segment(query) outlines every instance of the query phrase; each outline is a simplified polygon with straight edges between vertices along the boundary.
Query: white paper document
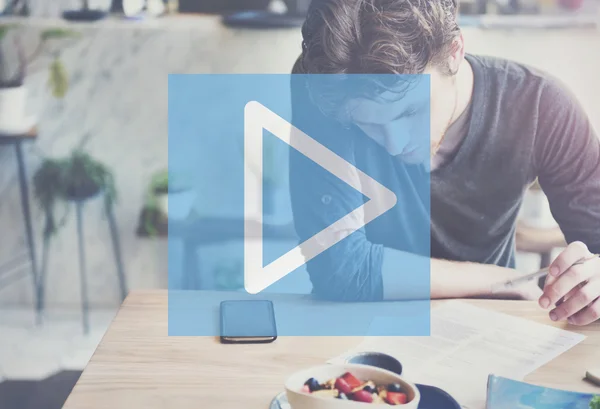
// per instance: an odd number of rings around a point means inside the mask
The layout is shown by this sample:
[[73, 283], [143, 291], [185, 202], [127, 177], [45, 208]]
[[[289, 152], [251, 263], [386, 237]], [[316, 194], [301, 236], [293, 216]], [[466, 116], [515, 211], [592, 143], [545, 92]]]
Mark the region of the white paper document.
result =
[[415, 383], [420, 383], [439, 387], [451, 394], [465, 409], [484, 409], [487, 392], [487, 383], [488, 375], [492, 374], [520, 380], [528, 374], [550, 361], [582, 341], [585, 336], [512, 316], [476, 307], [460, 301], [451, 301], [431, 310], [431, 337], [366, 337], [358, 347], [329, 362], [334, 363], [343, 361], [346, 357], [355, 353], [368, 351], [385, 353], [398, 359], [403, 364], [403, 377]]

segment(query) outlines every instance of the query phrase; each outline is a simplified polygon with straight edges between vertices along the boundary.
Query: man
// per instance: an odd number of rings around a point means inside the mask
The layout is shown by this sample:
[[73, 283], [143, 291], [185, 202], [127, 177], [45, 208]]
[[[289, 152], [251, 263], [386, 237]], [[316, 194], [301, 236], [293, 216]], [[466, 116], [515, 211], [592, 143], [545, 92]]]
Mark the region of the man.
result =
[[[566, 320], [575, 325], [586, 325], [600, 318], [600, 257], [575, 266], [576, 262], [600, 252], [600, 142], [584, 112], [572, 95], [558, 81], [535, 69], [505, 60], [466, 54], [464, 40], [457, 23], [457, 0], [314, 0], [303, 28], [303, 50], [292, 72], [300, 74], [429, 74], [432, 99], [424, 103], [408, 91], [406, 97], [388, 104], [360, 96], [343, 103], [352, 106], [346, 123], [321, 107], [318, 97], [325, 93], [307, 90], [306, 95], [293, 91], [293, 119], [307, 126], [317, 117], [329, 126], [328, 135], [351, 129], [352, 140], [336, 141], [346, 146], [358, 167], [367, 174], [384, 174], [389, 182], [403, 184], [401, 173], [424, 169], [430, 174], [431, 233], [430, 291], [433, 298], [491, 297], [496, 283], [519, 276], [515, 269], [515, 231], [519, 208], [526, 190], [537, 178], [549, 199], [554, 216], [570, 244], [552, 264], [543, 292], [532, 283], [500, 294], [504, 297], [539, 300], [540, 306], [548, 310], [551, 320]], [[396, 206], [385, 214], [386, 220], [377, 227], [388, 232], [383, 236], [368, 232], [370, 225], [335, 245], [336, 256], [322, 258], [307, 264], [315, 295], [344, 300], [398, 300], [412, 297], [400, 272], [411, 256], [409, 243], [418, 232], [410, 229], [411, 215], [402, 214], [402, 206]], [[343, 195], [330, 179], [299, 169], [298, 161], [291, 157], [292, 204], [298, 235], [305, 240], [319, 231], [309, 220], [331, 223], [356, 208], [355, 198]], [[430, 138], [411, 128], [418, 117], [428, 117]], [[377, 159], [363, 152], [375, 151], [374, 144], [388, 151], [391, 161]], [[299, 111], [298, 104], [315, 100], [314, 112]], [[336, 226], [338, 235], [352, 226]], [[295, 185], [309, 187], [301, 193]], [[399, 203], [413, 198], [401, 197]]]

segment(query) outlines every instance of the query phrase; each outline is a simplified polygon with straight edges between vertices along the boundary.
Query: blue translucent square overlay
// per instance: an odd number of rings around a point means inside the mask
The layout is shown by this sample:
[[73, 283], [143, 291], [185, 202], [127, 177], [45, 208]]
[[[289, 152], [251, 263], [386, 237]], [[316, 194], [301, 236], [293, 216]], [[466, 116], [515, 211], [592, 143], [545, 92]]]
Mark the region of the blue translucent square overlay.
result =
[[[270, 300], [274, 302], [277, 330], [279, 336], [359, 336], [364, 335], [427, 336], [430, 329], [430, 176], [426, 165], [430, 160], [430, 88], [428, 75], [169, 75], [169, 334], [177, 336], [216, 336], [220, 334], [219, 304], [226, 300]], [[237, 319], [257, 323], [248, 327], [262, 328], [265, 317], [248, 315]], [[392, 293], [396, 298], [383, 300]]]

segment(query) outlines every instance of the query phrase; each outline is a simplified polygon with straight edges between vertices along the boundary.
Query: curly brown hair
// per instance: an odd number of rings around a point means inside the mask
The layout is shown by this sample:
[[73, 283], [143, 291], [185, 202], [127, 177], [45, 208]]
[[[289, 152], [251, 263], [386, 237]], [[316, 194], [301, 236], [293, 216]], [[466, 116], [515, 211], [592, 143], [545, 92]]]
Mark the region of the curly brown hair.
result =
[[421, 74], [429, 65], [435, 65], [447, 70], [447, 58], [450, 54], [453, 40], [461, 33], [457, 23], [458, 0], [314, 0], [302, 29], [303, 39], [302, 54], [296, 67], [300, 72], [314, 74]]
[[454, 40], [461, 34], [457, 22], [458, 0], [313, 0], [302, 30], [303, 38], [302, 53], [296, 62], [292, 72], [296, 74], [311, 74], [305, 81], [311, 98], [325, 115], [331, 115], [344, 122], [348, 121], [348, 112], [344, 111], [344, 102], [353, 97], [376, 98], [385, 91], [394, 90], [392, 98], [401, 98], [410, 87], [416, 83], [415, 78], [430, 66], [435, 66], [448, 75], [454, 75], [448, 64], [448, 58], [453, 50]]

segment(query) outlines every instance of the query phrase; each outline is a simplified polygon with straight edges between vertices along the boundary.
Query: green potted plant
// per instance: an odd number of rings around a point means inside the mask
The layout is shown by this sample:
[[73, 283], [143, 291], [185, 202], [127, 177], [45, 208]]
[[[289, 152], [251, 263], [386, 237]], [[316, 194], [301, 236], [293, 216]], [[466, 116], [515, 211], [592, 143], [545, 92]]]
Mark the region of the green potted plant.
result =
[[143, 211], [142, 209], [141, 219], [138, 228], [138, 234], [150, 236], [166, 235], [168, 222], [168, 208], [165, 208], [162, 198], [168, 194], [168, 172], [166, 170], [155, 173], [152, 177], [147, 191]]
[[[41, 31], [37, 45], [33, 51], [28, 54], [25, 48], [22, 31], [17, 24], [0, 24], [0, 130], [9, 133], [18, 133], [29, 130], [28, 128], [33, 126], [32, 119], [27, 117], [25, 108], [26, 108], [27, 93], [24, 83], [27, 76], [34, 63], [39, 63], [50, 41], [75, 36], [74, 32], [60, 28], [54, 28]], [[64, 97], [68, 90], [68, 75], [58, 53], [54, 52], [51, 57], [51, 61], [47, 67], [48, 71], [48, 85], [54, 97], [59, 99]]]
[[49, 237], [55, 234], [64, 223], [66, 214], [58, 222], [56, 215], [57, 208], [61, 203], [66, 205], [71, 202], [85, 201], [103, 193], [106, 207], [112, 206], [117, 198], [114, 176], [107, 166], [95, 159], [79, 148], [66, 158], [50, 159], [45, 159], [40, 167], [35, 173], [33, 178], [34, 188], [34, 195], [38, 203], [46, 215], [46, 220], [44, 230], [44, 236]]
[[154, 174], [151, 181], [150, 187], [150, 191], [148, 192], [149, 198], [148, 203], [150, 204], [164, 215], [168, 215], [168, 206], [169, 184], [169, 176], [167, 170], [163, 170]]
[[[171, 175], [169, 182], [169, 171], [165, 169], [157, 172], [153, 174], [146, 194], [145, 204], [142, 214], [141, 224], [138, 228], [138, 234], [153, 236], [166, 234], [169, 216], [172, 219], [183, 219], [188, 216], [194, 204], [195, 194], [189, 182], [181, 175]], [[169, 201], [171, 204], [171, 210], [169, 213]]]

